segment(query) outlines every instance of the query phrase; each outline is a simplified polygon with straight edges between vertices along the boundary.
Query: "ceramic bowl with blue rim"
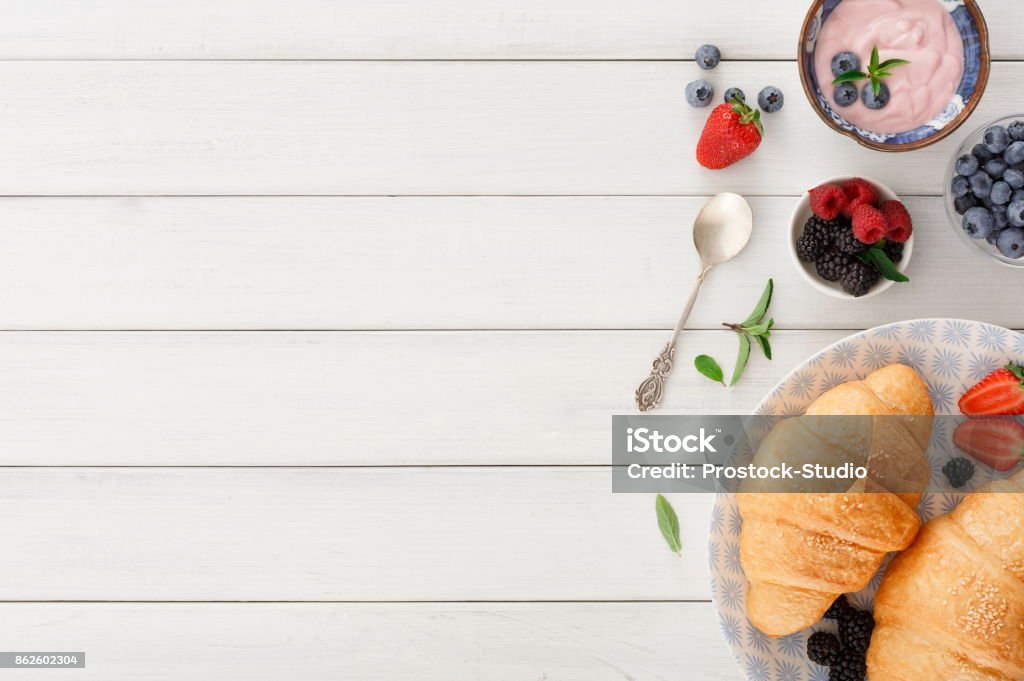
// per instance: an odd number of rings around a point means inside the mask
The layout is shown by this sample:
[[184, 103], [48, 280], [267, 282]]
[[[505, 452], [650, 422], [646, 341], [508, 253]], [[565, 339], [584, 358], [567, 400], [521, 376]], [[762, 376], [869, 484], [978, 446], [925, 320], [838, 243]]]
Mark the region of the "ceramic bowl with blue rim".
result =
[[801, 82], [806, 95], [816, 113], [829, 127], [871, 149], [892, 152], [911, 151], [931, 145], [951, 134], [969, 118], [983, 95], [989, 77], [990, 63], [987, 25], [976, 0], [938, 0], [950, 14], [961, 36], [964, 50], [964, 71], [958, 91], [944, 111], [933, 120], [914, 129], [892, 134], [879, 133], [863, 129], [846, 121], [823, 94], [822, 88], [830, 88], [833, 77], [831, 73], [821, 74], [816, 73], [814, 54], [820, 30], [830, 15], [843, 0], [814, 0], [802, 26], [797, 58]]
[[[922, 319], [894, 323], [857, 333], [820, 351], [784, 377], [756, 408], [747, 428], [754, 446], [782, 418], [802, 414], [814, 399], [840, 383], [864, 378], [870, 372], [896, 362], [913, 367], [925, 380], [937, 415], [958, 415], [957, 400], [966, 390], [1011, 359], [1024, 359], [1024, 334], [986, 323], [953, 319]], [[740, 557], [739, 536], [743, 521], [733, 492], [718, 493], [712, 510], [708, 546], [712, 594], [722, 634], [749, 681], [828, 681], [830, 670], [807, 660], [806, 639], [817, 630], [835, 632], [835, 623], [824, 620], [806, 630], [781, 638], [768, 638], [747, 619], [745, 608], [747, 582]], [[952, 511], [963, 496], [936, 491], [925, 494], [916, 510], [923, 521]], [[950, 457], [962, 455], [950, 450], [948, 433], [935, 432], [928, 455], [933, 480], [940, 489], [941, 468]], [[887, 560], [865, 589], [848, 597], [858, 609], [871, 609], [886, 566]], [[975, 477], [979, 485], [998, 476], [995, 471], [979, 464]], [[736, 451], [732, 452], [741, 463], [753, 453]]]

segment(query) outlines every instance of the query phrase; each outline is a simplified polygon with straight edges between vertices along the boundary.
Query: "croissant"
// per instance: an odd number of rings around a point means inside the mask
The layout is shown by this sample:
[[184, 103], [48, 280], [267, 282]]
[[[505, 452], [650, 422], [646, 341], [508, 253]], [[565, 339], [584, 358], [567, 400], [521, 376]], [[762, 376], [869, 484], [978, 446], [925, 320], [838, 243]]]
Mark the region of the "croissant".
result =
[[[925, 454], [930, 437], [933, 408], [924, 382], [913, 369], [897, 363], [874, 372], [863, 380], [844, 383], [821, 395], [806, 411], [807, 416], [852, 415], [905, 418], [849, 419], [793, 418], [780, 422], [764, 440], [754, 456], [754, 465], [770, 465], [778, 460], [823, 462], [848, 460], [861, 446], [867, 450], [864, 456], [872, 462], [868, 479], [852, 484], [841, 481], [824, 493], [820, 485], [803, 493], [789, 481], [784, 489], [796, 491], [766, 493], [776, 482], [745, 483], [737, 496], [742, 522], [739, 557], [749, 584], [745, 606], [749, 620], [769, 637], [792, 634], [816, 623], [840, 594], [864, 589], [888, 553], [909, 547], [921, 524], [914, 510], [928, 481], [929, 472]], [[887, 478], [900, 478], [898, 492], [888, 492]]]
[[954, 681], [1018, 681], [1024, 678], [1024, 488], [1024, 472], [1010, 479], [998, 481], [966, 497], [957, 509], [924, 525], [912, 546], [891, 562], [875, 600], [876, 625], [866, 659], [871, 681], [935, 679]]

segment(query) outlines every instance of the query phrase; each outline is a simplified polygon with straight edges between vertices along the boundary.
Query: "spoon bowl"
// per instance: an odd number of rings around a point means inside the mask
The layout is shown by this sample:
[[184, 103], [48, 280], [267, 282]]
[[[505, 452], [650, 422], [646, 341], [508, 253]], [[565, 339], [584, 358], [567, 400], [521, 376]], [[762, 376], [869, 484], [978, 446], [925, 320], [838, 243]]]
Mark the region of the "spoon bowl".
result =
[[698, 214], [694, 222], [693, 233], [694, 244], [701, 259], [702, 267], [706, 269], [730, 260], [740, 253], [749, 241], [753, 226], [753, 218], [752, 211], [747, 201], [738, 194], [727, 192], [717, 195], [708, 201]]

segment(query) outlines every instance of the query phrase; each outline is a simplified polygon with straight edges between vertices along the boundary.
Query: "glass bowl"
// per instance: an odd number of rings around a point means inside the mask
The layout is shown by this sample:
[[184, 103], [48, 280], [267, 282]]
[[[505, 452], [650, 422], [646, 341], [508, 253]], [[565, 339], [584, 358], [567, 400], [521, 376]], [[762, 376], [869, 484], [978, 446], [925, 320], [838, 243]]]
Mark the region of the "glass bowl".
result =
[[1007, 258], [1000, 253], [994, 244], [990, 244], [986, 239], [975, 239], [966, 234], [962, 227], [962, 216], [956, 212], [951, 186], [952, 180], [957, 175], [955, 167], [958, 158], [963, 155], [970, 154], [974, 146], [982, 142], [986, 130], [995, 125], [1001, 125], [1006, 126], [1016, 120], [1024, 121], [1024, 114], [1017, 114], [1003, 117], [989, 122], [972, 132], [966, 139], [950, 160], [945, 176], [945, 182], [943, 194], [947, 213], [950, 219], [952, 227], [961, 239], [973, 250], [991, 258], [1005, 266], [1020, 268], [1024, 267], [1024, 257], [1017, 259]]

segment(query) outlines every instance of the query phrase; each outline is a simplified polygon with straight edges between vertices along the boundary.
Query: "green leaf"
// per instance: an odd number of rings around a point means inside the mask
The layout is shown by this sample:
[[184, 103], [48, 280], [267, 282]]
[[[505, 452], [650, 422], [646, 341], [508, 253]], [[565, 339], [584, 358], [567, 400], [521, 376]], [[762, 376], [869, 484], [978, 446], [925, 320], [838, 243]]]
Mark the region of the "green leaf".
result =
[[842, 83], [859, 81], [868, 78], [869, 75], [859, 70], [852, 70], [842, 74], [834, 79], [832, 82], [833, 85], [837, 85]]
[[875, 97], [879, 96], [881, 89], [881, 80], [873, 75], [871, 81], [872, 88], [874, 93]]
[[876, 71], [879, 66], [879, 62], [880, 58], [877, 46], [875, 46], [872, 51], [870, 61], [869, 71]]
[[1024, 382], [1024, 366], [1011, 362], [1004, 367], [1004, 368], [1009, 371], [1020, 380]]
[[900, 272], [895, 265], [882, 249], [877, 246], [873, 246], [859, 256], [862, 261], [873, 265], [878, 269], [882, 276], [889, 280], [902, 283], [908, 282], [911, 280]]
[[749, 334], [753, 336], [759, 336], [767, 334], [769, 330], [769, 327], [767, 323], [759, 324], [747, 327], [743, 327], [745, 331]]
[[910, 64], [910, 62], [906, 60], [902, 59], [889, 59], [879, 64], [877, 68], [880, 70], [885, 70], [892, 67], [902, 65]]
[[670, 503], [664, 496], [658, 494], [656, 498], [656, 509], [658, 524], [659, 528], [669, 547], [674, 553], [681, 554], [682, 547], [681, 543], [679, 523], [677, 515]]
[[773, 279], [769, 279], [763, 292], [754, 309], [749, 316], [741, 325], [744, 327], [759, 323], [764, 316], [771, 302], [774, 286]]
[[695, 367], [699, 373], [714, 381], [724, 384], [724, 375], [723, 371], [717, 362], [711, 357], [707, 355], [700, 355], [695, 358], [694, 363]]
[[770, 361], [772, 358], [772, 353], [771, 346], [769, 340], [767, 336], [757, 336], [756, 339], [760, 345], [763, 352], [766, 358]]
[[750, 355], [751, 347], [750, 337], [745, 334], [740, 334], [740, 344], [739, 353], [735, 369], [729, 385], [735, 385], [741, 376], [744, 370]]

